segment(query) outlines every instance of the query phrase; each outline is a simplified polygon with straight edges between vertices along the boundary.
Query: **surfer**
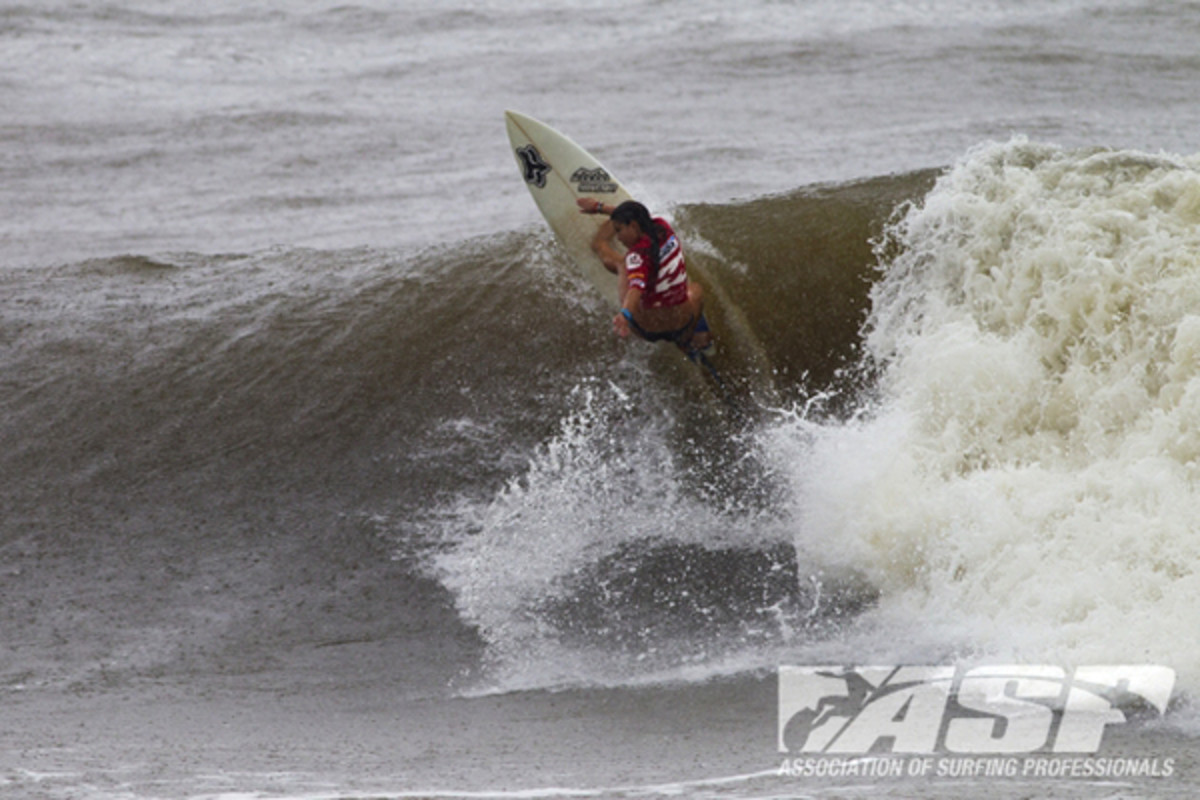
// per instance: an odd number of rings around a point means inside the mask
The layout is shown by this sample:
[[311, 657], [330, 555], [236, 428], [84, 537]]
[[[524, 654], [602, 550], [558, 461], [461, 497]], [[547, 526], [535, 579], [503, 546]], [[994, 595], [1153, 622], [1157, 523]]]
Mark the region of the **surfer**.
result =
[[[633, 333], [648, 341], [671, 341], [691, 358], [696, 359], [712, 346], [712, 336], [703, 313], [703, 291], [700, 285], [688, 279], [682, 249], [677, 236], [668, 223], [660, 217], [652, 217], [645, 205], [631, 200], [614, 207], [590, 198], [582, 198], [577, 201], [582, 213], [610, 215], [593, 238], [592, 247], [609, 271], [617, 275], [621, 310], [613, 319], [614, 332], [623, 339]], [[614, 237], [628, 250], [623, 258], [611, 244]]]

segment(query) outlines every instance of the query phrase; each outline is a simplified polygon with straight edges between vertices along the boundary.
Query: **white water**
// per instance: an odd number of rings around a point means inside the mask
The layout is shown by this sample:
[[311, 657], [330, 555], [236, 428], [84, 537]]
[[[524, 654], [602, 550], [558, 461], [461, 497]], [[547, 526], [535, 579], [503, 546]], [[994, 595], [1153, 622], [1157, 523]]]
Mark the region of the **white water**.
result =
[[1181, 688], [1196, 692], [1200, 645], [1192, 634], [1200, 618], [1200, 326], [1200, 161], [1127, 152], [1070, 152], [1017, 141], [980, 147], [965, 156], [922, 203], [893, 225], [884, 253], [904, 252], [885, 264], [866, 338], [871, 357], [883, 366], [878, 397], [851, 423], [823, 424], [796, 417], [771, 433], [771, 446], [792, 474], [798, 546], [830, 563], [864, 569], [883, 597], [867, 621], [875, 654], [931, 659], [989, 657], [1051, 663], [1161, 663], [1177, 669]]

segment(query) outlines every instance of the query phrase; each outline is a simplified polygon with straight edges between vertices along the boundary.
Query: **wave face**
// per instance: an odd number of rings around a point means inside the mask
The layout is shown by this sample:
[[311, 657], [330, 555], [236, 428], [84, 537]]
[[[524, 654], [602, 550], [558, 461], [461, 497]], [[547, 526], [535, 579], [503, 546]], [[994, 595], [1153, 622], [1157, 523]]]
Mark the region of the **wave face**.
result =
[[539, 226], [416, 251], [274, 249], [247, 254], [126, 256], [5, 272], [2, 459], [6, 582], [25, 605], [9, 607], [8, 684], [85, 686], [167, 675], [272, 676], [292, 686], [354, 648], [362, 663], [403, 671], [412, 694], [688, 679], [818, 660], [913, 662], [989, 658], [1061, 662], [1158, 661], [1190, 674], [1196, 646], [1171, 631], [1194, 619], [1196, 408], [1200, 291], [1194, 272], [1200, 177], [1195, 160], [1129, 152], [1064, 150], [1018, 140], [974, 148], [950, 169], [819, 186], [742, 203], [682, 206], [671, 210], [696, 266], [719, 291], [723, 337], [752, 336], [770, 393], [749, 395], [755, 413], [733, 421], [695, 370], [670, 350], [612, 340], [606, 310]]
[[[13, 635], [4, 679], [15, 685], [86, 685], [164, 674], [242, 674], [265, 670], [306, 676], [344, 647], [375, 643], [389, 670], [403, 664], [411, 692], [437, 691], [485, 652], [504, 652], [503, 615], [527, 613], [510, 601], [523, 581], [554, 583], [567, 563], [583, 563], [603, 579], [604, 564], [630, 558], [642, 576], [616, 606], [648, 620], [660, 605], [644, 588], [705, 555], [725, 507], [765, 504], [760, 466], [739, 466], [743, 450], [695, 369], [669, 350], [613, 341], [606, 309], [539, 226], [416, 251], [276, 248], [244, 254], [138, 254], [3, 271], [2, 396], [3, 542]], [[929, 178], [917, 176], [814, 189], [740, 205], [675, 209], [695, 255], [744, 313], [771, 359], [795, 374], [810, 369], [829, 380], [856, 348], [855, 320], [865, 312], [870, 245], [894, 203]], [[545, 517], [532, 526], [514, 522], [512, 549], [497, 552], [495, 571], [550, 535], [572, 536], [565, 559], [509, 578], [483, 570], [470, 579], [491, 583], [495, 593], [478, 595], [434, 564], [439, 555], [495, 546], [496, 530], [468, 522], [514, 504]], [[636, 529], [626, 529], [604, 513], [676, 483], [684, 489]], [[678, 527], [676, 512], [696, 519], [688, 550], [659, 552], [662, 564], [637, 559], [641, 543]], [[773, 222], [822, 210], [841, 222], [803, 235]], [[748, 598], [755, 595], [754, 576], [770, 565], [754, 536], [745, 550]], [[595, 469], [616, 453], [635, 470], [597, 488]], [[550, 595], [530, 602], [560, 621], [573, 600]], [[606, 613], [591, 582], [577, 602]], [[575, 526], [594, 511], [588, 525], [610, 531], [593, 541]], [[703, 573], [722, 603], [719, 564]], [[776, 307], [774, 292], [794, 293], [797, 307]], [[831, 344], [815, 346], [804, 331], [821, 330]], [[621, 628], [612, 635], [629, 645], [637, 637]]]

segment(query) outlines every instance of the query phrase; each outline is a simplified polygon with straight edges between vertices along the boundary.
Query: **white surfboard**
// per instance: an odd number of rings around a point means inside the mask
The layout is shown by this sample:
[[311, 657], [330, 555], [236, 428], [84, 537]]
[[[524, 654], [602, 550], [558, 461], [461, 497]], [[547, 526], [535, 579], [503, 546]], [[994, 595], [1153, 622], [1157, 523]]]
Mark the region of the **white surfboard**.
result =
[[619, 181], [593, 156], [565, 135], [540, 121], [514, 111], [505, 113], [507, 131], [517, 163], [527, 187], [558, 240], [583, 273], [607, 301], [615, 307], [619, 304], [616, 276], [609, 272], [591, 249], [591, 244], [597, 230], [608, 217], [581, 213], [576, 201], [588, 196], [613, 207], [631, 197]]

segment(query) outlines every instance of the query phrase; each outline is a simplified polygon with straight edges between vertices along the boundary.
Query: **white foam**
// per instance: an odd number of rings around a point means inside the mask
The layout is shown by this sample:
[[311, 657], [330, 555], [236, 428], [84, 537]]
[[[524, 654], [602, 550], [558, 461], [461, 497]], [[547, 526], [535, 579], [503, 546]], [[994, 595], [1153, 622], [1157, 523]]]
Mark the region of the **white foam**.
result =
[[792, 475], [798, 547], [830, 562], [863, 568], [884, 594], [868, 628], [902, 645], [866, 648], [895, 652], [921, 642], [929, 659], [967, 653], [1057, 663], [1155, 662], [1176, 668], [1182, 688], [1194, 692], [1200, 679], [1200, 644], [1190, 633], [1200, 621], [1200, 460], [1200, 161], [1124, 152], [1070, 152], [1017, 140], [974, 149], [940, 179], [928, 197], [893, 224], [879, 252], [888, 254], [868, 327], [867, 350], [882, 370], [878, 399], [848, 424], [821, 424], [796, 414], [766, 435], [767, 447]]
[[[778, 777], [778, 770], [772, 769], [752, 773], [655, 784], [599, 787], [574, 787], [560, 786], [505, 790], [464, 790], [442, 789], [431, 790], [369, 791], [302, 792], [283, 795], [288, 800], [354, 800], [358, 798], [377, 798], [383, 795], [392, 798], [460, 798], [464, 800], [493, 798], [497, 800], [535, 800], [539, 798], [594, 797], [605, 797], [617, 795], [640, 796], [700, 796], [700, 792], [719, 792], [722, 787], [737, 786]], [[267, 796], [261, 793], [242, 793], [238, 792], [204, 796], [203, 800], [252, 800]]]
[[500, 668], [495, 678], [505, 690], [554, 686], [563, 682], [604, 681], [610, 674], [596, 654], [558, 647], [553, 626], [539, 609], [562, 589], [559, 582], [626, 542], [640, 539], [699, 540], [714, 528], [698, 517], [703, 508], [683, 499], [671, 453], [662, 438], [661, 416], [635, 409], [635, 400], [615, 385], [588, 381], [575, 388], [575, 411], [562, 420], [558, 434], [535, 454], [524, 473], [486, 502], [468, 499], [446, 517], [446, 536], [456, 546], [437, 557], [435, 567], [442, 582], [454, 592], [460, 613], [481, 629]]

